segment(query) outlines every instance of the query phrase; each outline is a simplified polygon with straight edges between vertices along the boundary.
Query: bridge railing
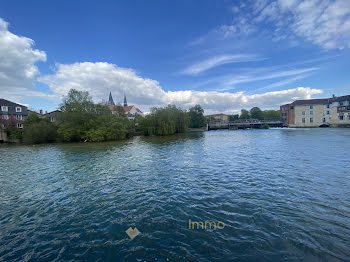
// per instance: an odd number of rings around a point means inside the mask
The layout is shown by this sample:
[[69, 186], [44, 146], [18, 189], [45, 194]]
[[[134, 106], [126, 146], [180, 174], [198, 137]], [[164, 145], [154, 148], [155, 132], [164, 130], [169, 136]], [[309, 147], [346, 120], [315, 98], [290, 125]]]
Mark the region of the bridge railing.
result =
[[263, 123], [261, 124], [268, 123], [280, 123], [280, 120], [272, 119], [266, 119], [262, 120], [254, 119], [247, 119], [245, 120], [241, 120], [229, 121], [228, 124], [243, 124], [247, 123], [245, 124], [256, 123]]

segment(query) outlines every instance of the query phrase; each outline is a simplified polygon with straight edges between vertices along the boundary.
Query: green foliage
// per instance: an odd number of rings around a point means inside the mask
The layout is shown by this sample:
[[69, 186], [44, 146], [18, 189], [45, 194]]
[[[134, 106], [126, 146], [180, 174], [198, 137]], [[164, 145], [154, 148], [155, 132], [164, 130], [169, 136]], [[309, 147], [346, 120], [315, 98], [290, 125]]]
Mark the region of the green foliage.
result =
[[27, 144], [32, 144], [47, 143], [56, 142], [57, 140], [57, 127], [46, 119], [39, 118], [37, 115], [30, 115], [24, 122], [24, 128], [22, 138], [23, 136], [23, 142]]
[[15, 139], [23, 140], [22, 139], [22, 131], [17, 129], [15, 130], [13, 130], [9, 132], [9, 134], [10, 138]]
[[250, 117], [253, 119], [263, 120], [263, 113], [259, 107], [253, 107], [250, 111]]
[[152, 108], [151, 113], [145, 117], [137, 116], [134, 120], [130, 120], [125, 116], [123, 107], [116, 106], [112, 112], [107, 105], [99, 104], [94, 104], [88, 92], [71, 89], [61, 105], [59, 113], [54, 124], [45, 119], [41, 118], [36, 115], [32, 115], [27, 118], [24, 124], [23, 141], [26, 143], [43, 143], [59, 141], [70, 142], [78, 142], [85, 141], [98, 142], [124, 139], [133, 136], [135, 132], [135, 126], [138, 127], [136, 131], [141, 132], [145, 135], [157, 135], [162, 136], [186, 132], [189, 125], [192, 127], [203, 127], [207, 121], [203, 115], [204, 111], [199, 104], [190, 109], [189, 113], [174, 106], [170, 105], [164, 108]]
[[250, 118], [250, 114], [248, 110], [242, 109], [241, 112], [241, 114], [239, 118], [242, 119], [249, 119]]
[[94, 111], [94, 104], [91, 97], [87, 91], [79, 91], [74, 89], [70, 89], [67, 96], [64, 99], [60, 109], [61, 109], [62, 112], [76, 112], [74, 113], [81, 112], [90, 112]]
[[124, 111], [119, 111], [123, 114], [112, 114], [111, 110], [106, 105], [98, 104], [94, 104], [89, 96], [88, 92], [84, 92], [75, 90], [70, 90], [67, 97], [65, 98], [61, 107], [62, 113], [60, 119], [58, 133], [62, 140], [68, 142], [74, 142], [87, 141], [96, 142], [116, 140], [124, 139], [133, 135], [134, 131], [133, 121], [131, 121], [124, 116]]
[[276, 121], [280, 120], [280, 111], [278, 110], [264, 110], [263, 113], [263, 118], [269, 120], [278, 120]]
[[174, 134], [177, 133], [183, 133], [187, 131], [188, 125], [188, 117], [186, 112], [176, 107], [177, 106], [168, 105], [168, 107], [162, 108], [152, 108], [151, 113], [144, 118], [140, 120], [139, 124], [139, 128], [143, 133], [143, 134], [147, 136], [152, 135], [157, 135], [161, 136]]
[[280, 118], [280, 111], [278, 110], [266, 110], [262, 111], [259, 107], [253, 107], [250, 111], [243, 109], [241, 110], [241, 114], [239, 117], [239, 119], [249, 119], [268, 120], [279, 120]]
[[199, 128], [205, 126], [207, 121], [203, 114], [204, 112], [204, 111], [200, 105], [195, 105], [195, 106], [190, 108], [188, 113], [189, 117], [190, 124], [188, 125], [192, 128]]
[[237, 114], [233, 114], [235, 115], [230, 115], [228, 116], [229, 120], [230, 121], [234, 121], [239, 119], [239, 115]]

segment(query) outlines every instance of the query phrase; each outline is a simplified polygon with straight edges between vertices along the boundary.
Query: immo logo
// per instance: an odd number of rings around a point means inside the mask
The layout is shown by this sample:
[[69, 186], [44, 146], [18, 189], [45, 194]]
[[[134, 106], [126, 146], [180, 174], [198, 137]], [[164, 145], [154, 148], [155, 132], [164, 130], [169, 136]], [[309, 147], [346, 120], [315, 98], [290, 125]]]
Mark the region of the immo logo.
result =
[[[205, 222], [199, 221], [191, 221], [191, 219], [189, 219], [189, 229], [220, 229], [224, 229], [225, 225], [224, 223], [220, 221], [216, 222], [212, 221], [203, 221]], [[196, 225], [196, 228], [195, 227]]]

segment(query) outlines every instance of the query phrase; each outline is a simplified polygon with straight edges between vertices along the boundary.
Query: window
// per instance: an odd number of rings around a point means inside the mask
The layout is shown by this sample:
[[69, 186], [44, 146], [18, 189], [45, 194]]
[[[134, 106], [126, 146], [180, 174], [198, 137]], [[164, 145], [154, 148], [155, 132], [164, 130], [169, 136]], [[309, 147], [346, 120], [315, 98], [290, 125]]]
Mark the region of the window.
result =
[[302, 111], [302, 115], [305, 115], [305, 111]]
[[1, 106], [1, 111], [3, 111], [7, 112], [8, 110], [8, 106]]
[[326, 104], [326, 108], [330, 108], [330, 107], [329, 103], [327, 106]]
[[344, 102], [342, 100], [340, 103], [339, 101], [339, 106], [343, 106], [344, 104]]
[[350, 114], [348, 114], [348, 120], [350, 120]]
[[313, 109], [313, 105], [310, 105], [310, 109]]
[[23, 124], [21, 123], [17, 123], [17, 128], [23, 128]]
[[310, 114], [313, 115], [313, 111], [310, 111]]
[[326, 114], [329, 115], [330, 113], [330, 111], [327, 111]]
[[55, 118], [54, 117], [50, 117], [50, 122], [54, 122], [55, 120]]
[[338, 119], [340, 120], [344, 120], [344, 115], [339, 115]]
[[15, 107], [15, 111], [18, 112], [22, 112], [22, 108], [20, 107]]
[[313, 123], [313, 118], [310, 118], [310, 123]]
[[23, 120], [23, 116], [21, 115], [16, 115], [16, 119], [19, 120]]
[[305, 123], [305, 118], [302, 118], [302, 123]]
[[292, 106], [289, 108], [293, 110], [294, 108], [294, 106]]
[[324, 124], [326, 122], [326, 118], [323, 118], [322, 121]]
[[8, 120], [9, 118], [9, 116], [7, 115], [3, 115], [3, 119]]

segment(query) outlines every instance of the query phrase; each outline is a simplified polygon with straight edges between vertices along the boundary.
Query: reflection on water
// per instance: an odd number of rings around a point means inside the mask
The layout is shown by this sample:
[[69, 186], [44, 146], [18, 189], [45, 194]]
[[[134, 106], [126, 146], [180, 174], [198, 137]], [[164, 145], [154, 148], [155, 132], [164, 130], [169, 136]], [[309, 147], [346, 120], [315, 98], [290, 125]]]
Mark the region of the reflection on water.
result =
[[[262, 130], [214, 131], [165, 137], [138, 137], [122, 142], [26, 146], [0, 145], [0, 260], [27, 261], [79, 260], [122, 261], [197, 261], [221, 261], [238, 259], [244, 261], [279, 260], [319, 260], [344, 261], [350, 257], [350, 177], [349, 173], [350, 159], [349, 145], [350, 129], [272, 129]], [[189, 220], [194, 221], [223, 221], [225, 229], [189, 229]], [[124, 232], [130, 227], [139, 229], [141, 233], [132, 239]]]

